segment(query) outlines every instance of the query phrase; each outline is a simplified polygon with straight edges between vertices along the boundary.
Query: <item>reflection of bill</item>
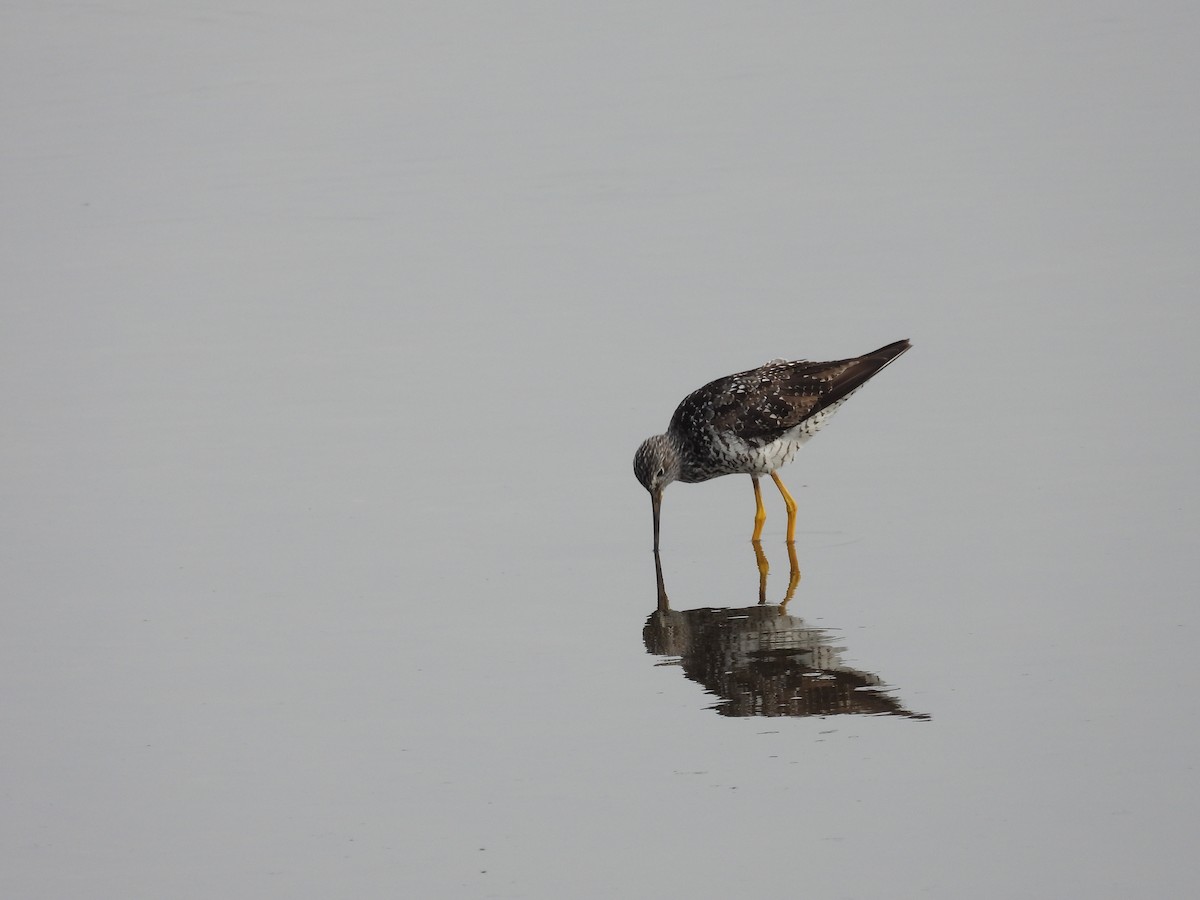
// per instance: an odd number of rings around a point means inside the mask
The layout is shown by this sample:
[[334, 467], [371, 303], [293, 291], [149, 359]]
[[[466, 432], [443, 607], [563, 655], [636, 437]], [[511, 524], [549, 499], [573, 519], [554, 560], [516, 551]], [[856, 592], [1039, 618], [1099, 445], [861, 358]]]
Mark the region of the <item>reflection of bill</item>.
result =
[[[678, 611], [670, 609], [661, 570], [661, 559], [655, 554], [659, 607], [649, 616], [643, 630], [643, 641], [649, 653], [674, 658], [663, 664], [682, 666], [684, 674], [720, 699], [712, 707], [724, 716], [824, 716], [842, 714], [895, 715], [925, 720], [929, 717], [905, 709], [876, 675], [846, 666], [840, 657], [846, 648], [835, 645], [828, 630], [813, 627], [785, 610], [800, 575], [793, 555], [791, 584], [784, 605], [764, 604], [740, 608], [706, 608]], [[760, 569], [760, 594], [765, 591], [765, 576], [761, 548], [755, 547]]]

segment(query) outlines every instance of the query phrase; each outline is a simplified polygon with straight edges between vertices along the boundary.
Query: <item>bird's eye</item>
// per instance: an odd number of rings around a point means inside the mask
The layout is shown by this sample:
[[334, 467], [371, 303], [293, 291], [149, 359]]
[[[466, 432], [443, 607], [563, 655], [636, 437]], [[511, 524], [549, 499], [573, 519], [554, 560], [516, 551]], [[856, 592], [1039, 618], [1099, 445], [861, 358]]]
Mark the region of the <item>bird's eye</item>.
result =
[[657, 477], [661, 477], [665, 476], [665, 468], [660, 467], [657, 473]]

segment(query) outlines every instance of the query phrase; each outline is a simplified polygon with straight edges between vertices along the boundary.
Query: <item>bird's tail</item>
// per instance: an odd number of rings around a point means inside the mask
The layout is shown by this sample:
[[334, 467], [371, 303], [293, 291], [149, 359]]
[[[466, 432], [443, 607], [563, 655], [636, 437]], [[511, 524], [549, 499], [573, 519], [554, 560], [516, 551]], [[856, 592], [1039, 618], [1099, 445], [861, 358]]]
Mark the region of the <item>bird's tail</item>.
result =
[[829, 405], [847, 397], [910, 348], [910, 342], [905, 339], [890, 344], [856, 358], [844, 360], [845, 368], [835, 379], [833, 387], [823, 405]]

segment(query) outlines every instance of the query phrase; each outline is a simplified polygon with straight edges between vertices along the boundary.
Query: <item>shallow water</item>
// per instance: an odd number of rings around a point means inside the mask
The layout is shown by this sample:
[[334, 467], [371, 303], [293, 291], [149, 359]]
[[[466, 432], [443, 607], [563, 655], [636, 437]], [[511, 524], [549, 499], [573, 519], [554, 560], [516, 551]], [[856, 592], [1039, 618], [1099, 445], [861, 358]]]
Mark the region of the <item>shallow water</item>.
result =
[[[5, 14], [6, 160], [3, 488], [5, 764], [0, 770], [0, 892], [9, 897], [478, 897], [815, 895], [840, 897], [1187, 896], [1200, 886], [1190, 847], [1198, 810], [1196, 704], [1188, 688], [1196, 632], [1197, 258], [1200, 141], [1191, 7], [1110, 5], [722, 9], [673, 4], [586, 10], [269, 3], [172, 9], [140, 1], [120, 7], [19, 4]], [[735, 476], [666, 490], [659, 587], [647, 497], [631, 474], [632, 452], [695, 386], [775, 357], [843, 358], [907, 336], [915, 347], [855, 396], [782, 474], [800, 504], [794, 589], [781, 504], [770, 487], [761, 584], [749, 480]]]

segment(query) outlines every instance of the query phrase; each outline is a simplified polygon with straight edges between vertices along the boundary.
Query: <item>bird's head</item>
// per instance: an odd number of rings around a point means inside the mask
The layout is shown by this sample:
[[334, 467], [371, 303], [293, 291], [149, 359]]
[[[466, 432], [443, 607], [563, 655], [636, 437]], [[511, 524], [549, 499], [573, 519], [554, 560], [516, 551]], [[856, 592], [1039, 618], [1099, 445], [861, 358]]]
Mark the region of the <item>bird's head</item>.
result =
[[654, 548], [657, 552], [659, 545], [659, 528], [661, 500], [663, 491], [668, 484], [679, 479], [682, 466], [678, 450], [665, 434], [651, 437], [644, 441], [636, 452], [634, 460], [634, 471], [638, 480], [651, 494], [654, 532]]
[[639, 482], [652, 494], [660, 494], [669, 483], [678, 480], [681, 470], [679, 454], [669, 440], [666, 435], [656, 435], [645, 440], [638, 449], [634, 458], [634, 472]]

